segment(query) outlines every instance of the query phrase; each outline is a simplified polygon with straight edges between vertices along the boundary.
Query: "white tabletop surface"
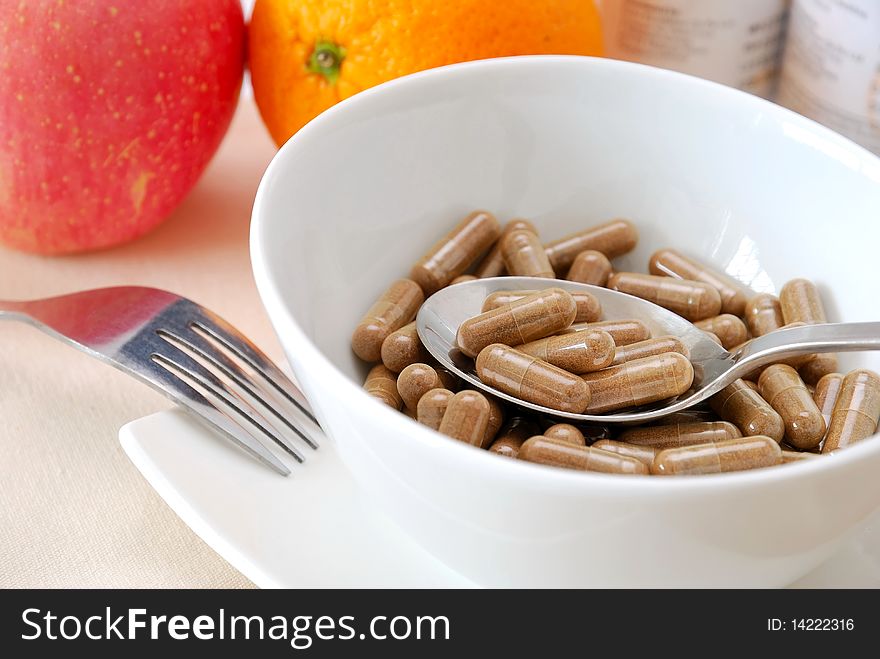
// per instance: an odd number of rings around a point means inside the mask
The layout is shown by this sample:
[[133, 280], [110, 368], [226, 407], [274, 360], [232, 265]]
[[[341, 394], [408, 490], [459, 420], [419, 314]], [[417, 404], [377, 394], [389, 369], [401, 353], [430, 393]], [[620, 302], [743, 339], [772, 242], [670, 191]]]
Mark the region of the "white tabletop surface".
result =
[[[163, 397], [126, 376], [21, 324], [0, 323], [0, 564], [0, 587], [249, 587], [253, 584], [218, 556], [175, 516], [135, 469], [118, 444], [117, 433], [122, 424], [170, 406]], [[228, 319], [277, 359], [282, 355], [257, 296], [250, 269], [247, 240], [251, 206], [259, 179], [275, 150], [250, 100], [243, 101], [221, 148], [198, 185], [166, 223], [139, 241], [104, 252], [61, 258], [44, 258], [0, 249], [0, 299], [33, 298], [110, 285], [137, 284], [165, 288], [198, 301]]]

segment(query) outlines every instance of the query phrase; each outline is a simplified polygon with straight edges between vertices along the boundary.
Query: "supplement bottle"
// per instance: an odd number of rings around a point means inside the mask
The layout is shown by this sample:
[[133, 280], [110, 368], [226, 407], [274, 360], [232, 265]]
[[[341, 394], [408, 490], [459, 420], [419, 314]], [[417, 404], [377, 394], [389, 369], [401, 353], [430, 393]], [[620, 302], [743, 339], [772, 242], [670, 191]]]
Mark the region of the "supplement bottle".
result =
[[712, 80], [766, 97], [774, 93], [783, 41], [788, 1], [780, 0], [600, 0], [606, 56], [671, 69]]
[[876, 153], [880, 155], [880, 3], [876, 0], [795, 0], [792, 6], [777, 102], [803, 115], [822, 123]]

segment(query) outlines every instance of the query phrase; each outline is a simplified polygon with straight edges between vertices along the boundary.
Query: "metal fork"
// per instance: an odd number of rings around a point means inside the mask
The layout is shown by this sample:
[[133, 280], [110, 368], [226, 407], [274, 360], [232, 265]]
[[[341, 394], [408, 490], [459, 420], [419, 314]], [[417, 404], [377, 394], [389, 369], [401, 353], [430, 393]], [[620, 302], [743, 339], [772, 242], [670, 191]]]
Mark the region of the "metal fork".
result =
[[258, 348], [226, 321], [198, 304], [170, 292], [146, 287], [113, 287], [30, 301], [0, 301], [0, 318], [25, 322], [131, 375], [164, 394], [265, 465], [285, 476], [291, 471], [263, 442], [268, 439], [301, 464], [305, 458], [292, 440], [317, 450], [320, 428], [304, 396], [293, 384]]

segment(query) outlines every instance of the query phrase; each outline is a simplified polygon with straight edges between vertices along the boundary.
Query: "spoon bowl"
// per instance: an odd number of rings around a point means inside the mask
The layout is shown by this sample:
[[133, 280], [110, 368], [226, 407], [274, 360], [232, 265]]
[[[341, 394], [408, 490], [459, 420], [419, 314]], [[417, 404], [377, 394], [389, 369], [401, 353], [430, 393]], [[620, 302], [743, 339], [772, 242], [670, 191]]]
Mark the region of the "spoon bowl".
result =
[[[427, 299], [416, 316], [417, 331], [424, 346], [440, 364], [474, 386], [510, 403], [554, 417], [586, 422], [613, 423], [639, 423], [655, 420], [700, 404], [732, 382], [762, 365], [798, 355], [825, 352], [880, 349], [880, 322], [822, 324], [781, 329], [748, 342], [733, 352], [729, 352], [689, 321], [671, 311], [643, 299], [605, 288], [571, 281], [533, 277], [493, 277], [460, 283], [440, 290]], [[476, 374], [474, 362], [456, 348], [456, 333], [461, 322], [481, 313], [483, 302], [492, 293], [511, 290], [541, 290], [554, 287], [571, 292], [586, 292], [595, 296], [601, 304], [604, 319], [614, 320], [635, 319], [645, 324], [653, 337], [673, 335], [687, 347], [694, 370], [694, 383], [689, 393], [681, 397], [613, 414], [582, 414], [556, 410], [514, 397], [483, 383]]]

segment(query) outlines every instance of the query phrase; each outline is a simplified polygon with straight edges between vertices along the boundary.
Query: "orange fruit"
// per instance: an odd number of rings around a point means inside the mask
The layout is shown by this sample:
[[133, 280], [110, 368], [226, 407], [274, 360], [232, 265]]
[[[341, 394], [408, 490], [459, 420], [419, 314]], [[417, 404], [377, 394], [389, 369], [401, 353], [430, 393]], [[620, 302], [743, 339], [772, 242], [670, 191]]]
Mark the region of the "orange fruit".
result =
[[358, 0], [257, 0], [249, 28], [250, 65], [255, 97], [265, 123], [278, 145], [285, 141], [307, 122], [340, 100], [385, 81], [421, 70], [462, 61], [512, 55], [541, 54], [601, 55], [602, 47], [599, 14], [592, 0]]

